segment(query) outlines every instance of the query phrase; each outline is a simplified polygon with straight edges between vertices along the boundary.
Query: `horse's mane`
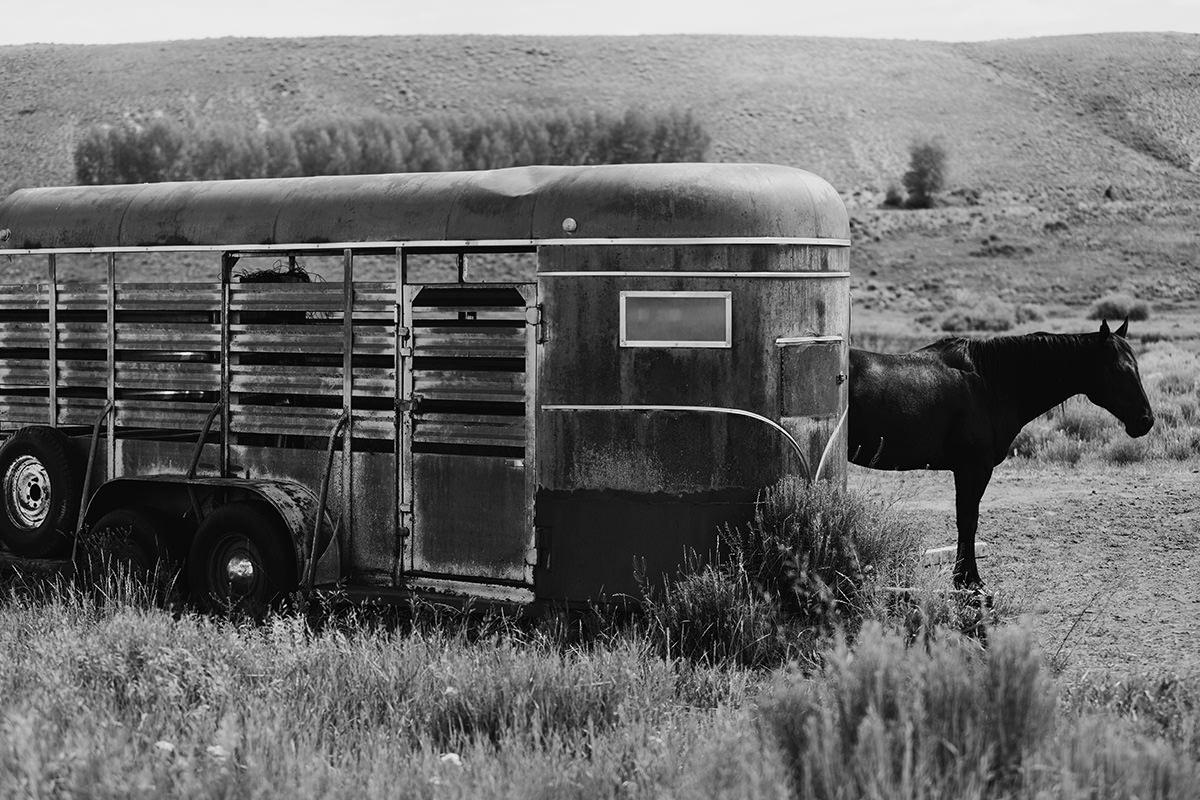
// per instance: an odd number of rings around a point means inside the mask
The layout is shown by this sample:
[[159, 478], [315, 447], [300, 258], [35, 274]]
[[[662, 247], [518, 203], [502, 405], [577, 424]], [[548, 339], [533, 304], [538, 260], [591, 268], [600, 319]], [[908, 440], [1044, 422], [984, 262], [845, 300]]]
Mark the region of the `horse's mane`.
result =
[[[986, 377], [1010, 373], [1014, 371], [1028, 372], [1047, 362], [1047, 357], [1079, 353], [1086, 341], [1087, 334], [1061, 334], [1038, 331], [1030, 334], [1000, 336], [981, 339], [969, 339], [961, 337], [949, 337], [933, 343], [920, 350], [937, 352], [947, 364], [957, 368], [976, 372]], [[1052, 358], [1056, 363], [1060, 359]]]
[[[1060, 334], [1044, 332], [1036, 332], [1031, 334], [1003, 336], [968, 341], [967, 346], [970, 359], [978, 372], [984, 376], [1004, 374], [1017, 371], [1031, 376], [1042, 365], [1062, 365], [1062, 356], [1077, 356], [1085, 346], [1087, 334]], [[1062, 367], [1054, 366], [1056, 370]]]

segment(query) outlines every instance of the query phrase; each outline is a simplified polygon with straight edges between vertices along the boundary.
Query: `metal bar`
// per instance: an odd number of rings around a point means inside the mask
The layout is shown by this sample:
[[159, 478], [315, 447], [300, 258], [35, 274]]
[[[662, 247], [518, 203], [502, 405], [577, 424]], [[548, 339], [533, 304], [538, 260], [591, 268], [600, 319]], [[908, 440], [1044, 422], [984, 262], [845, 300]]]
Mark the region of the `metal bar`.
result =
[[67, 254], [173, 252], [226, 252], [233, 253], [338, 251], [346, 249], [445, 248], [535, 248], [539, 246], [618, 246], [655, 245], [668, 246], [707, 245], [721, 246], [736, 245], [797, 245], [850, 247], [851, 239], [831, 237], [710, 237], [550, 238], [407, 240], [360, 241], [325, 243], [284, 243], [268, 244], [230, 243], [207, 245], [91, 247], [3, 249], [4, 254], [31, 255], [48, 253]]
[[766, 424], [781, 434], [791, 446], [801, 465], [805, 480], [810, 480], [812, 475], [802, 448], [786, 429], [771, 419], [758, 414], [740, 409], [703, 406], [645, 405], [573, 405], [558, 404], [541, 406], [543, 411], [676, 411], [726, 414], [746, 417]]
[[554, 271], [540, 272], [537, 277], [673, 277], [752, 278], [801, 279], [846, 279], [850, 277], [849, 271], [834, 272], [806, 271], [802, 272], [792, 271], [762, 272], [729, 272], [712, 270], [696, 271], [598, 271]]
[[844, 341], [844, 337], [840, 335], [813, 335], [811, 336], [789, 337], [780, 337], [775, 340], [775, 345], [789, 345], [819, 343], [831, 343]]
[[535, 526], [535, 502], [537, 486], [537, 433], [536, 426], [538, 393], [539, 329], [541, 322], [539, 308], [538, 284], [533, 283], [522, 294], [526, 302], [527, 315], [525, 367], [524, 378], [525, 426], [524, 459], [525, 495], [524, 510], [528, 541], [525, 562], [525, 579], [532, 586], [534, 579], [534, 570], [538, 561], [537, 538]]
[[827, 440], [826, 444], [823, 450], [816, 469], [811, 478], [811, 483], [819, 480], [827, 462], [827, 459], [836, 440], [846, 422], [848, 415], [848, 409], [842, 413], [837, 424]]
[[237, 259], [225, 252], [221, 260], [221, 297], [219, 313], [220, 323], [220, 372], [221, 440], [219, 466], [221, 477], [228, 477], [230, 464], [230, 415], [231, 393], [230, 387], [231, 371], [231, 289], [232, 271]]
[[102, 424], [115, 408], [115, 403], [110, 400], [106, 404], [101, 413], [97, 416], [93, 425], [88, 455], [81, 492], [80, 504], [73, 539], [71, 561], [75, 562], [79, 538], [83, 528], [85, 511], [88, 503], [92, 476], [98, 445], [99, 431]]
[[[106, 348], [107, 366], [106, 389], [106, 398], [109, 404], [115, 404], [116, 384], [116, 366], [115, 357], [116, 335], [116, 254], [110, 253], [107, 259], [107, 308], [106, 312], [107, 326]], [[106, 450], [107, 458], [107, 474], [110, 479], [116, 476], [116, 459], [115, 414], [108, 418]]]
[[353, 483], [353, 415], [352, 411], [354, 334], [353, 323], [354, 299], [353, 268], [353, 256], [350, 248], [343, 251], [343, 414], [347, 417], [343, 430], [342, 489], [342, 515], [345, 546], [341, 554], [343, 563], [342, 574], [346, 574], [346, 569], [349, 565], [349, 552], [352, 547], [355, 534], [353, 523], [354, 488]]
[[413, 565], [413, 544], [416, 531], [414, 492], [414, 479], [412, 449], [414, 438], [414, 409], [416, 402], [413, 369], [413, 354], [415, 350], [415, 330], [413, 326], [413, 314], [412, 303], [418, 288], [407, 285], [407, 255], [402, 253], [401, 284], [397, 289], [401, 299], [401, 319], [405, 334], [406, 345], [398, 355], [403, 359], [399, 365], [400, 391], [398, 398], [401, 417], [401, 456], [400, 473], [402, 525], [408, 534], [407, 551], [408, 562], [405, 566], [410, 570]]
[[189, 480], [195, 477], [206, 440], [211, 428], [212, 423], [216, 417], [222, 410], [224, 404], [217, 402], [207, 416], [202, 427], [190, 465], [186, 475]]
[[48, 364], [49, 424], [57, 428], [58, 412], [58, 372], [57, 343], [58, 339], [57, 330], [57, 308], [58, 302], [57, 279], [57, 257], [52, 253], [48, 258], [48, 275], [49, 279], [48, 292]]
[[[343, 428], [349, 420], [349, 412], [344, 412], [335, 423], [329, 434], [326, 455], [326, 461], [319, 492], [315, 520], [312, 534], [308, 549], [308, 560], [305, 566], [304, 585], [305, 591], [311, 591], [313, 587], [317, 557], [317, 547], [320, 529], [324, 516], [332, 470], [334, 453], [334, 447]], [[339, 551], [339, 556], [345, 559]]]
[[408, 338], [408, 328], [404, 323], [404, 249], [397, 246], [395, 269], [392, 273], [392, 293], [394, 297], [391, 312], [392, 323], [395, 327], [394, 361], [392, 361], [392, 421], [394, 425], [394, 455], [396, 467], [396, 506], [392, 513], [392, 528], [396, 536], [396, 545], [391, 557], [395, 564], [392, 568], [392, 581], [398, 585], [404, 572], [404, 516], [406, 512], [404, 505], [404, 462], [407, 458], [404, 435], [404, 415], [401, 400], [404, 396], [404, 365], [408, 360], [403, 350]]

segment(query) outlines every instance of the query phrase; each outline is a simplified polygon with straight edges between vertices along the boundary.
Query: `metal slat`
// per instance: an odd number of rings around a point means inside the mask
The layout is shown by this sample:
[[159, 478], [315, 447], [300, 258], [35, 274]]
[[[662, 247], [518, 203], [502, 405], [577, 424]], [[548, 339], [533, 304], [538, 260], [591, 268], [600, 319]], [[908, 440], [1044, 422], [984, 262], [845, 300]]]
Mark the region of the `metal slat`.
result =
[[116, 401], [116, 422], [117, 426], [185, 430], [200, 430], [213, 407], [211, 403], [170, 400], [159, 400], [138, 399]]
[[50, 370], [50, 362], [44, 359], [28, 360], [6, 359], [0, 362], [0, 387], [9, 389], [21, 387], [45, 387], [49, 386]]
[[46, 424], [48, 398], [42, 397], [0, 397], [0, 429], [9, 430], [31, 424]]
[[424, 413], [415, 416], [414, 441], [424, 443], [489, 445], [525, 447], [525, 417], [519, 416], [481, 415]]
[[445, 371], [429, 371], [417, 370], [413, 372], [415, 391], [424, 398], [440, 400], [459, 400], [521, 402], [525, 400], [525, 375], [521, 372]]
[[48, 287], [40, 284], [13, 284], [9, 285], [0, 285], [0, 310], [16, 310], [23, 311], [47, 309], [49, 305], [49, 296]]
[[[341, 367], [326, 367], [283, 365], [233, 365], [230, 390], [238, 392], [294, 394], [311, 394], [336, 396], [342, 393], [345, 386]], [[358, 396], [390, 396], [394, 386], [394, 370], [387, 368], [355, 368], [354, 373], [354, 394]]]
[[414, 331], [414, 355], [420, 357], [494, 357], [525, 358], [525, 331], [521, 328], [490, 328], [416, 327]]
[[116, 341], [118, 348], [126, 350], [190, 351], [210, 352], [216, 353], [220, 345], [220, 326], [216, 324], [169, 323], [118, 323], [116, 333]]
[[178, 363], [117, 361], [117, 388], [132, 388], [198, 391], [218, 391], [220, 386], [220, 365], [215, 363], [182, 362]]
[[341, 312], [344, 308], [343, 287], [340, 281], [336, 283], [298, 283], [294, 284], [276, 283], [234, 284], [230, 286], [230, 311], [290, 311]]
[[59, 309], [72, 311], [85, 310], [107, 310], [107, 286], [103, 283], [92, 283], [84, 284], [67, 282], [58, 284]]
[[[327, 436], [331, 427], [342, 414], [341, 408], [310, 408], [287, 405], [276, 406], [234, 403], [231, 406], [231, 430], [236, 433], [290, 435]], [[390, 439], [395, 435], [393, 412], [355, 409], [355, 438]]]
[[[345, 335], [343, 324], [315, 325], [233, 325], [232, 348], [234, 352], [258, 353], [343, 355]], [[376, 326], [355, 326], [353, 333], [353, 350], [356, 355], [394, 355], [395, 335], [393, 326]]]
[[50, 340], [48, 322], [0, 322], [0, 348], [48, 348]]
[[58, 425], [85, 425], [90, 426], [95, 423], [96, 417], [105, 407], [107, 402], [104, 398], [80, 398], [64, 397], [60, 395], [59, 402]]
[[220, 284], [214, 283], [196, 284], [140, 283], [138, 284], [123, 284], [118, 287], [116, 306], [118, 310], [152, 311], [163, 310], [175, 311], [186, 310], [209, 311], [219, 311], [221, 296]]

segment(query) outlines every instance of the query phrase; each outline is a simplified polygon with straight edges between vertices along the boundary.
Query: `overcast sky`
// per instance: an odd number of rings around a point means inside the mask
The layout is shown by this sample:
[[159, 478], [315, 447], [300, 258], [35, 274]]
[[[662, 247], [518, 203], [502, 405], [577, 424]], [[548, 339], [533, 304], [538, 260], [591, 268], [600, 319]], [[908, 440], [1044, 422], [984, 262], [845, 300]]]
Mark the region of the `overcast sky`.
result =
[[1200, 33], [1200, 0], [694, 0], [679, 2], [648, 0], [578, 0], [569, 3], [538, 0], [175, 0], [6, 0], [7, 11], [0, 18], [0, 44], [45, 43], [105, 43], [238, 36], [388, 35], [476, 33], [491, 34], [646, 34], [709, 33], [904, 38], [957, 41], [1119, 31], [1172, 31]]

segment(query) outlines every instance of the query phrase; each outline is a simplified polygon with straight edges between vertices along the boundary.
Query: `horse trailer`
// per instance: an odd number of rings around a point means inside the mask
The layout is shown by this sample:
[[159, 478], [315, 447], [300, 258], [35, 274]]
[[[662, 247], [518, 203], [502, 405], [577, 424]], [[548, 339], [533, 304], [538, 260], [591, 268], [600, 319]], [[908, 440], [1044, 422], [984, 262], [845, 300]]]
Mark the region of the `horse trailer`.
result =
[[326, 587], [382, 598], [420, 593], [508, 602], [581, 601], [635, 591], [639, 573], [654, 581], [677, 570], [688, 550], [711, 552], [720, 526], [750, 520], [758, 494], [787, 474], [844, 481], [849, 309], [848, 218], [839, 196], [824, 180], [801, 170], [769, 165], [659, 164], [24, 189], [0, 202], [0, 246], [6, 273], [0, 291], [1, 538], [10, 558], [65, 560], [83, 543], [101, 542], [138, 563], [165, 558], [182, 567], [189, 591], [199, 599], [258, 608], [277, 593]]

